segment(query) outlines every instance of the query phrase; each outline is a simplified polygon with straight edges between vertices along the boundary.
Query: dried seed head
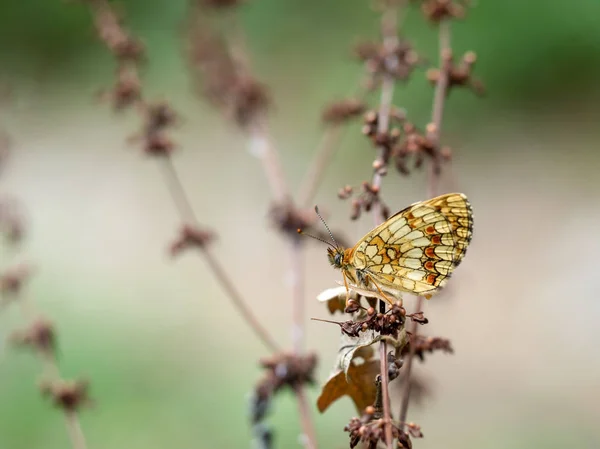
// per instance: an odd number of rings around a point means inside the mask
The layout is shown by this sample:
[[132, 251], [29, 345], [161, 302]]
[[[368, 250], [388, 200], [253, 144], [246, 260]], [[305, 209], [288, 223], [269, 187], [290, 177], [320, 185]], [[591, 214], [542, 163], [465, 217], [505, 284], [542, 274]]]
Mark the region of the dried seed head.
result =
[[438, 23], [443, 20], [450, 19], [463, 19], [466, 13], [466, 7], [468, 4], [468, 0], [423, 0], [421, 4], [421, 10], [428, 20], [434, 23]]
[[88, 394], [89, 387], [89, 383], [84, 380], [70, 381], [59, 380], [48, 383], [46, 382], [40, 385], [40, 389], [43, 395], [50, 397], [53, 402], [56, 406], [65, 410], [66, 411], [73, 411], [77, 410], [83, 405], [90, 405], [91, 401]]
[[322, 120], [326, 123], [339, 124], [359, 116], [363, 114], [366, 108], [365, 104], [362, 101], [354, 99], [347, 99], [329, 105], [325, 108], [322, 114]]
[[39, 318], [31, 323], [28, 327], [22, 330], [16, 331], [11, 335], [11, 340], [13, 344], [20, 346], [29, 346], [38, 351], [45, 354], [50, 355], [54, 354], [56, 342], [55, 328], [52, 322], [43, 318]]
[[190, 225], [183, 225], [177, 238], [170, 246], [170, 253], [173, 257], [178, 255], [184, 250], [192, 248], [197, 248], [201, 250], [205, 248], [207, 244], [208, 244], [215, 240], [216, 236], [212, 231], [200, 228]]

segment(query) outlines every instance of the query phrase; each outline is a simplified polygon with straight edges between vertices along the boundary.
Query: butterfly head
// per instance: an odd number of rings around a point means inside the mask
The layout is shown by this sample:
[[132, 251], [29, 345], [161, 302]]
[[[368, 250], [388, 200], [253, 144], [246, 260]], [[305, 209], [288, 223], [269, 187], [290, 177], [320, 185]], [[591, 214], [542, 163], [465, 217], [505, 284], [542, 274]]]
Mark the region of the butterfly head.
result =
[[331, 265], [338, 269], [342, 269], [343, 265], [344, 257], [344, 249], [339, 247], [327, 247], [328, 258]]

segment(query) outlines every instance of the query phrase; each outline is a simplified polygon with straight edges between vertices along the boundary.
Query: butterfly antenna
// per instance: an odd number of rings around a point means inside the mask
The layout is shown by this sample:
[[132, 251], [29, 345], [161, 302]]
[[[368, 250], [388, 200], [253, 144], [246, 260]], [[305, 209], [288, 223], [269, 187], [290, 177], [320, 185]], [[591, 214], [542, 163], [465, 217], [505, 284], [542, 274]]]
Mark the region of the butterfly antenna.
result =
[[335, 247], [339, 248], [339, 245], [333, 236], [333, 235], [327, 224], [319, 212], [318, 206], [315, 205], [315, 211], [318, 216], [324, 225], [328, 232], [331, 238], [335, 245]]
[[297, 230], [298, 234], [304, 235], [312, 238], [319, 241], [324, 243], [332, 247], [334, 246], [329, 242], [323, 239], [313, 235], [305, 233], [302, 229], [298, 228]]

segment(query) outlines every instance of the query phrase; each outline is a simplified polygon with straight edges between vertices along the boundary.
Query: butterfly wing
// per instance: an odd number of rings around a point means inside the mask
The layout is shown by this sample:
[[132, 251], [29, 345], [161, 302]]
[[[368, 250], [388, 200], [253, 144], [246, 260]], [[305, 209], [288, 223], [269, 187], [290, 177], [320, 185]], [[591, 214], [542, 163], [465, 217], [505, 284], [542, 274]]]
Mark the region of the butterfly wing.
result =
[[458, 193], [452, 193], [414, 204], [399, 212], [370, 232], [358, 242], [353, 251], [351, 261], [355, 268], [365, 271], [380, 287], [390, 291], [403, 291], [416, 294], [430, 294], [444, 286], [453, 271], [463, 259], [472, 236], [473, 220], [471, 207], [465, 195]]

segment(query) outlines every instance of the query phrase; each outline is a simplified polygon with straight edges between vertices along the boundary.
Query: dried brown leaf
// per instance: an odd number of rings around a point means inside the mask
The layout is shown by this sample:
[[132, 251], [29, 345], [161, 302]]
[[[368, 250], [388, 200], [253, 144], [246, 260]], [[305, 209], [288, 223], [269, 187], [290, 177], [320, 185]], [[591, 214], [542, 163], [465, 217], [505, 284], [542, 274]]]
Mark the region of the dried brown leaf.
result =
[[375, 377], [379, 374], [380, 364], [378, 360], [371, 360], [360, 364], [352, 363], [348, 370], [348, 374], [351, 379], [350, 383], [346, 379], [346, 375], [344, 371], [340, 371], [331, 377], [323, 387], [321, 394], [317, 401], [318, 410], [322, 413], [334, 402], [343, 396], [348, 395], [354, 403], [359, 413], [363, 411], [368, 406], [374, 403], [376, 395]]

